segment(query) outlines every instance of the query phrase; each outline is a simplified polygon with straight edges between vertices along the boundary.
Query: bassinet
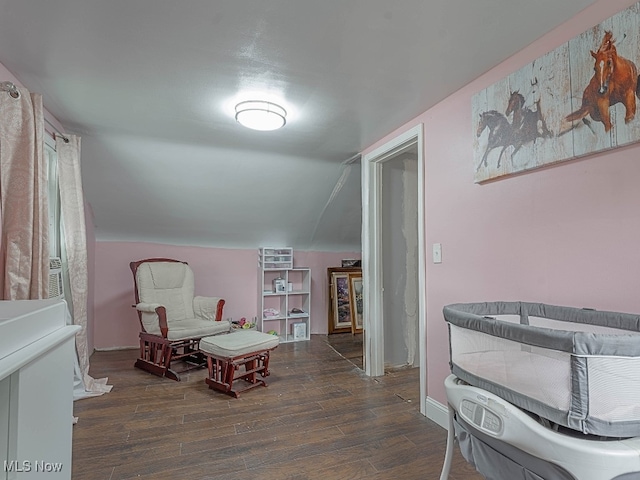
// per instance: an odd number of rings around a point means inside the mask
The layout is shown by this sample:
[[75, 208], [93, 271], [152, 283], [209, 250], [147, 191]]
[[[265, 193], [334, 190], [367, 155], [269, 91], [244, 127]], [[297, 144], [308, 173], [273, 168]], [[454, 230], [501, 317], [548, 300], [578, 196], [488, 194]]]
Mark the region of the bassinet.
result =
[[490, 302], [482, 303], [454, 304], [444, 307], [443, 313], [449, 327], [451, 373], [468, 383], [493, 393], [513, 404], [561, 426], [587, 434], [609, 437], [627, 437], [640, 436], [640, 316], [628, 314], [522, 302]]

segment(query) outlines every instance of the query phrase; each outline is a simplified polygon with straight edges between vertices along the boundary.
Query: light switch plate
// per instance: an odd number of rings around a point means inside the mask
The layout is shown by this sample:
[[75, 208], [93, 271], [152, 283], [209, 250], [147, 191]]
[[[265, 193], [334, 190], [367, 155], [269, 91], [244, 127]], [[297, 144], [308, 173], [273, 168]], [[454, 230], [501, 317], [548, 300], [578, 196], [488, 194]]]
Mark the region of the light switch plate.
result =
[[433, 255], [432, 253], [433, 259], [433, 263], [436, 264], [442, 263], [442, 248], [440, 243], [437, 243], [433, 244]]

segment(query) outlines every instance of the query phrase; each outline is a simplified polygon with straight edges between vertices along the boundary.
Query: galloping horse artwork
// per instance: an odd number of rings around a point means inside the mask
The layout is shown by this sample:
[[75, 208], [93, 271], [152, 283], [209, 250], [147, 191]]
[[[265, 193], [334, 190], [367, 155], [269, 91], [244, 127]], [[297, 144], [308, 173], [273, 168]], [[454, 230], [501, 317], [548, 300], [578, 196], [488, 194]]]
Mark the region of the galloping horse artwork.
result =
[[640, 58], [640, 1], [586, 31], [473, 96], [472, 100], [474, 181], [478, 183], [542, 167], [640, 141], [640, 117], [637, 113], [637, 106], [640, 95], [640, 79], [638, 69]]
[[625, 108], [625, 123], [628, 123], [634, 119], [636, 112], [636, 95], [640, 94], [637, 68], [634, 62], [618, 55], [612, 32], [606, 31], [599, 49], [595, 52], [589, 51], [595, 61], [594, 68], [594, 73], [582, 96], [582, 103], [581, 108], [566, 117], [567, 121], [583, 120], [589, 115], [593, 120], [603, 122], [605, 132], [609, 132], [612, 127], [609, 110], [611, 106], [621, 102]]
[[512, 156], [525, 144], [531, 141], [535, 142], [537, 138], [549, 138], [553, 136], [552, 132], [548, 128], [541, 109], [541, 103], [540, 99], [536, 100], [535, 105], [535, 110], [525, 106], [525, 97], [516, 90], [510, 95], [505, 115], [508, 117], [513, 115], [512, 124], [518, 136]]
[[487, 128], [489, 132], [486, 148], [482, 158], [477, 168], [478, 171], [482, 166], [487, 167], [488, 165], [487, 159], [492, 150], [501, 147], [497, 160], [497, 167], [499, 168], [504, 151], [510, 146], [514, 145], [515, 139], [513, 133], [513, 128], [511, 124], [508, 120], [505, 115], [495, 110], [491, 110], [481, 113], [477, 131], [477, 137], [480, 137]]
[[[535, 110], [525, 106], [525, 97], [516, 90], [510, 95], [504, 115], [496, 110], [491, 110], [481, 113], [476, 135], [480, 137], [486, 128], [489, 132], [486, 149], [477, 169], [488, 166], [488, 156], [494, 148], [502, 147], [497, 158], [496, 168], [500, 167], [503, 155], [508, 147], [513, 147], [510, 156], [512, 164], [516, 154], [522, 146], [535, 141], [539, 138], [549, 138], [554, 135], [548, 129], [540, 108], [540, 100], [537, 101]], [[508, 117], [513, 117], [510, 123]]]

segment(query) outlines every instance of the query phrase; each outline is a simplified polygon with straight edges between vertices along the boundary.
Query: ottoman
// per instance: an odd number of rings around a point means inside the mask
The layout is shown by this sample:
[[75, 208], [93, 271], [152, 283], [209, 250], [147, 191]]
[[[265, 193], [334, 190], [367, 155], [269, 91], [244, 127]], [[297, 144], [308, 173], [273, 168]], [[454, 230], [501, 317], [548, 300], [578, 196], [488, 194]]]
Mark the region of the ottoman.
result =
[[[209, 387], [223, 392], [237, 398], [241, 392], [257, 386], [267, 386], [265, 381], [257, 378], [258, 372], [263, 378], [270, 374], [268, 369], [270, 352], [279, 345], [279, 337], [253, 330], [239, 330], [228, 334], [204, 337], [200, 341], [199, 347], [202, 354], [207, 358], [208, 376], [205, 380]], [[241, 379], [245, 382], [239, 388], [234, 382]]]

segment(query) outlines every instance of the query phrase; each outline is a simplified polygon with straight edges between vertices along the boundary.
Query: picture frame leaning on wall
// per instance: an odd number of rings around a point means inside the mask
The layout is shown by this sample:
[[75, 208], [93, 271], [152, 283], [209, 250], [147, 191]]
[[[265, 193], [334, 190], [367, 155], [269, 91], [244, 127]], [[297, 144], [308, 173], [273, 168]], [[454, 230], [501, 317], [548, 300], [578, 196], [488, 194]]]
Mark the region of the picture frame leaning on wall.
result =
[[350, 299], [351, 319], [352, 325], [351, 330], [353, 334], [362, 333], [364, 329], [363, 314], [363, 289], [362, 274], [361, 273], [349, 273], [349, 287]]
[[361, 268], [357, 267], [330, 267], [327, 269], [329, 290], [328, 301], [328, 334], [352, 332], [352, 327], [350, 301], [350, 288], [349, 273], [361, 273]]

